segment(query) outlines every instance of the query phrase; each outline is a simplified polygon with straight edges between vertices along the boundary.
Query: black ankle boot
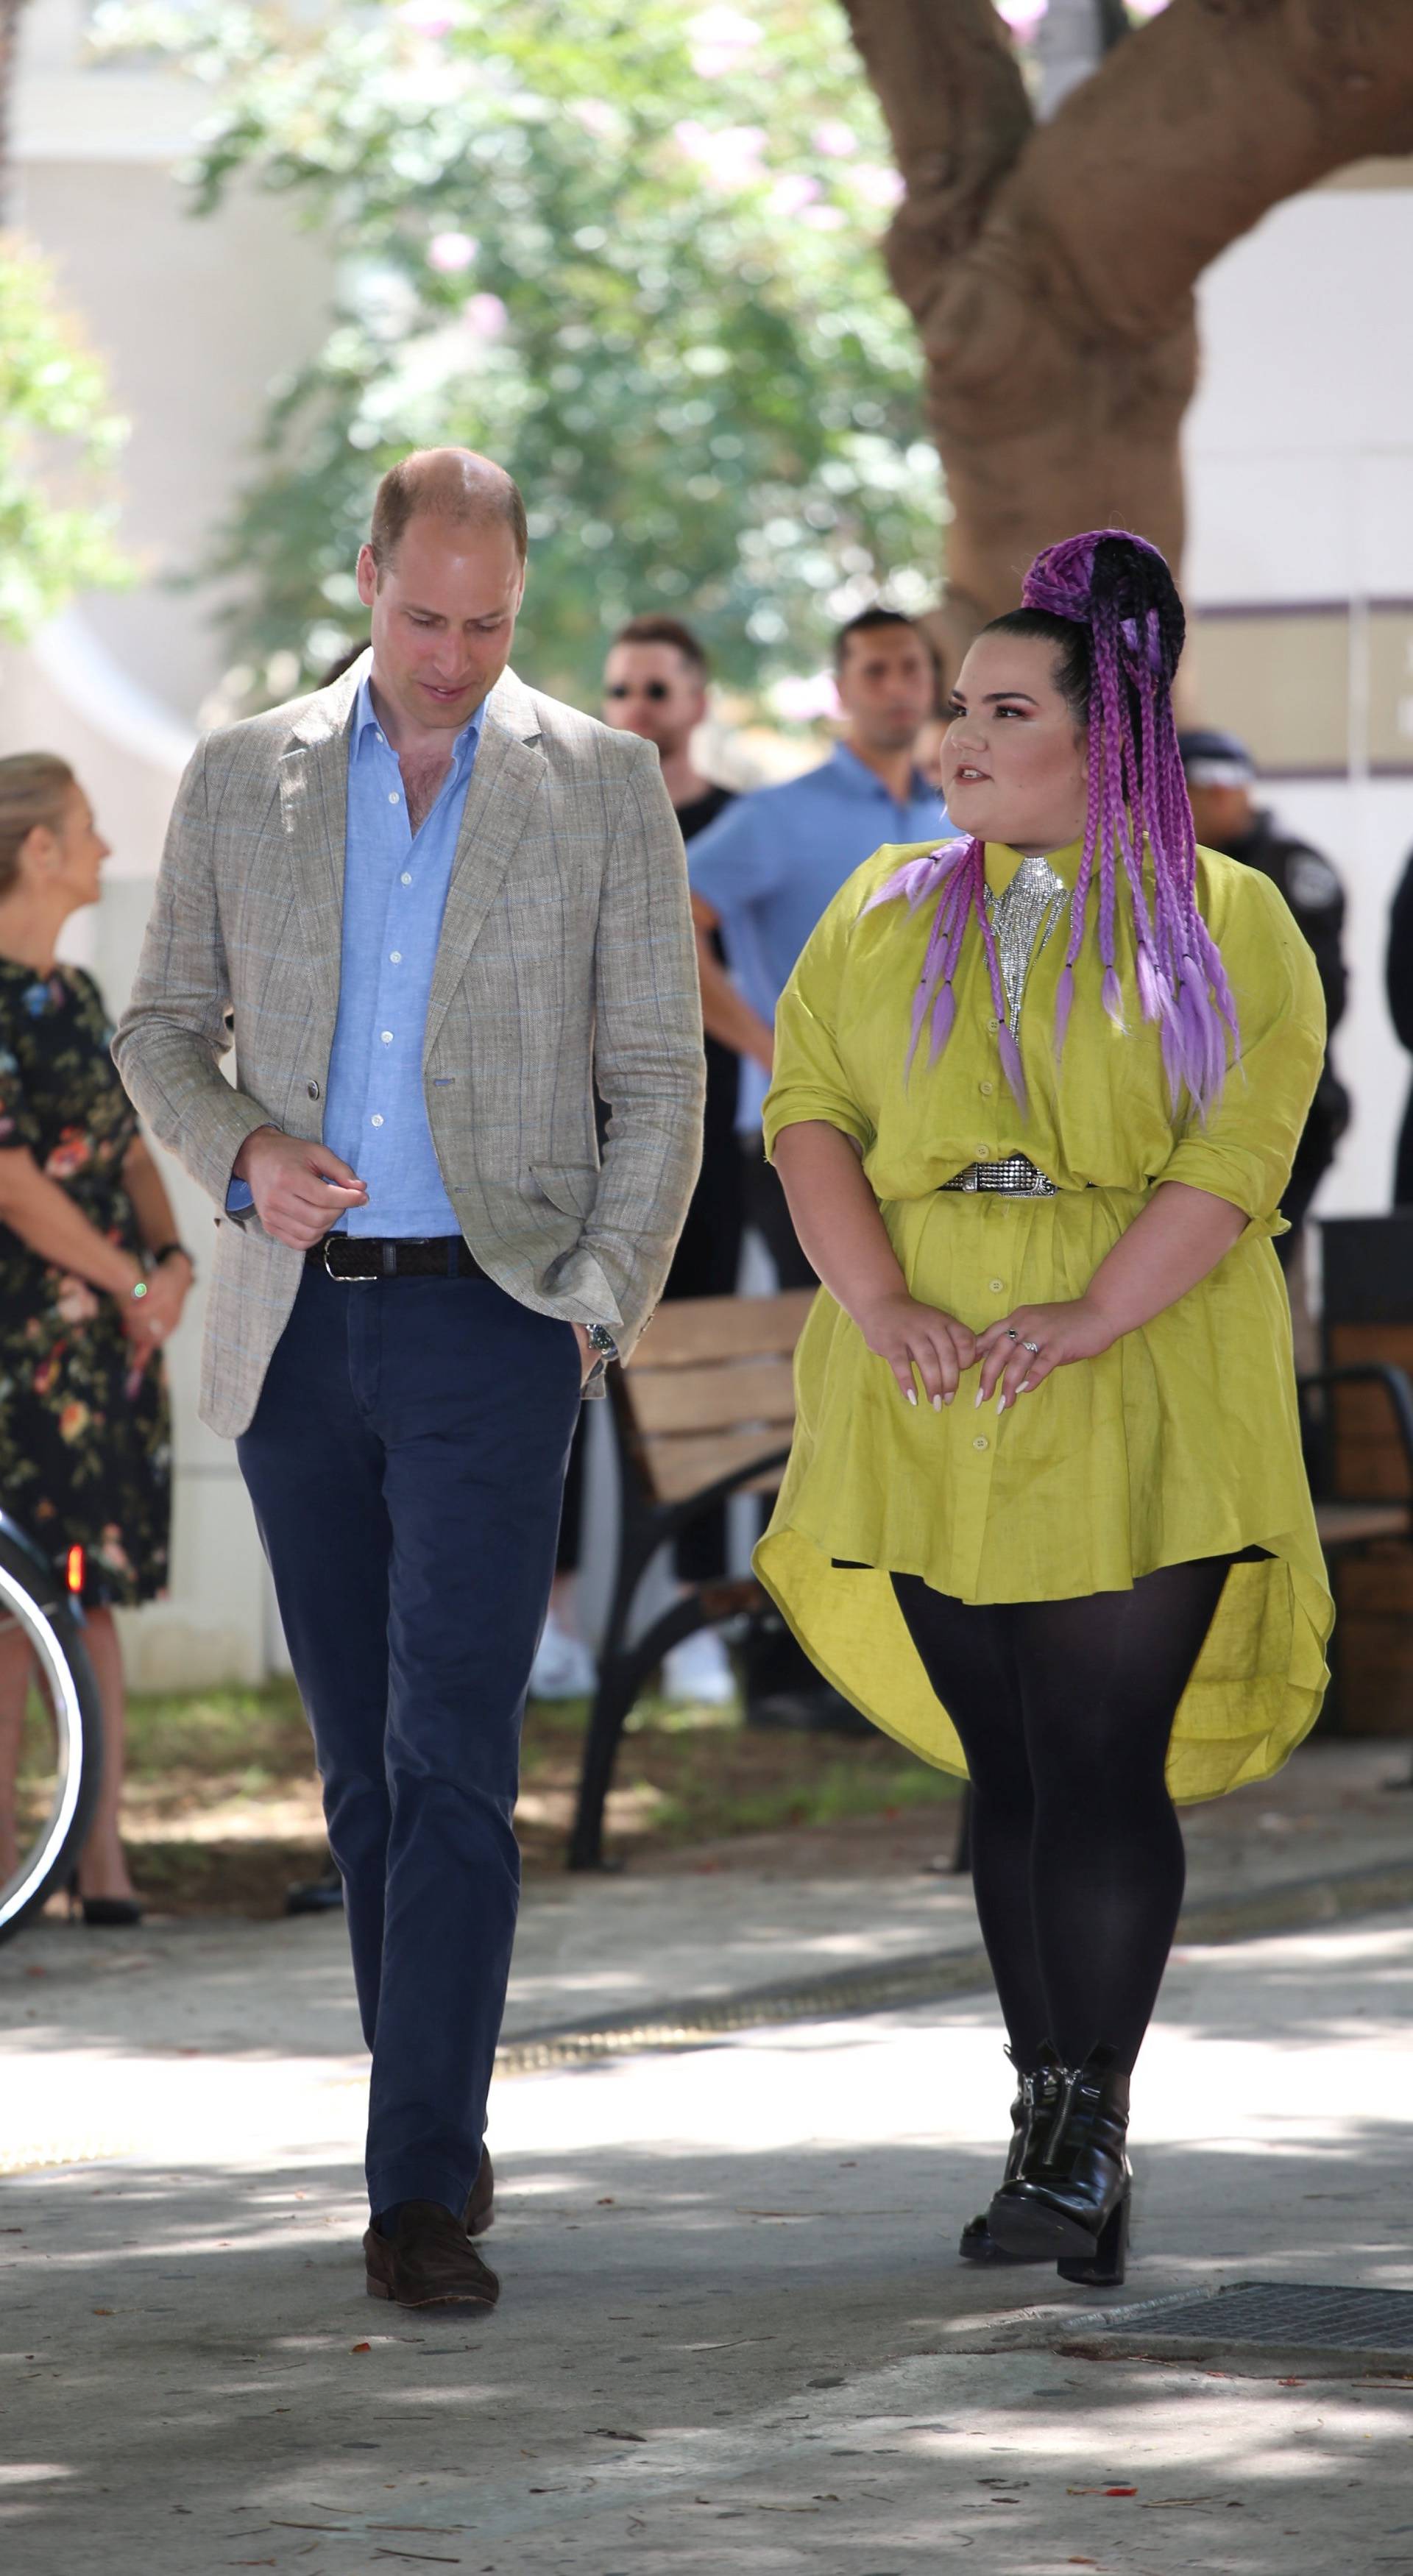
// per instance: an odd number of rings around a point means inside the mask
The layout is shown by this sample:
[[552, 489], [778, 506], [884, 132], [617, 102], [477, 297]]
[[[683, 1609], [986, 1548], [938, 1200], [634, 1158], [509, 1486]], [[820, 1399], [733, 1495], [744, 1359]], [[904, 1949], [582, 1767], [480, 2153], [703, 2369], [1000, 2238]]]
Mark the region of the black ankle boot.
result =
[[[1048, 2052], [1036, 2074], [1018, 2072], [1016, 2095], [1011, 2106], [1012, 2135], [1005, 2167], [1003, 2188], [1018, 2177], [1037, 2130], [1043, 2138], [1059, 2106], [1063, 2091], [1063, 2073], [1053, 2052]], [[987, 2214], [980, 2214], [964, 2227], [959, 2246], [960, 2259], [980, 2265], [1047, 2259], [1047, 2255], [1016, 2255], [1003, 2248], [992, 2232]]]
[[1119, 2286], [1124, 2278], [1131, 2179], [1125, 2144], [1129, 2112], [1129, 2079], [1110, 2048], [1100, 2046], [1079, 2069], [1055, 2069], [1064, 2090], [1046, 2135], [1033, 2135], [1015, 2176], [1003, 2184], [988, 2212], [990, 2235], [1014, 2260], [1057, 2258], [1063, 2278], [1095, 2285]]

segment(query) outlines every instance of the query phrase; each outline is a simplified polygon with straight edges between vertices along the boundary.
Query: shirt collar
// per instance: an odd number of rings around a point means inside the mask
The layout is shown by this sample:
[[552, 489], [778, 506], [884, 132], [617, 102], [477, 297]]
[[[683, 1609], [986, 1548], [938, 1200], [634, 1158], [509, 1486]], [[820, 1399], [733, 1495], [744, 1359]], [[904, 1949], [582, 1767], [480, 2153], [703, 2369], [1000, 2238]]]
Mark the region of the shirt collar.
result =
[[[988, 886], [994, 894], [1004, 893], [1022, 864], [1023, 854], [1010, 846], [988, 842], [985, 846], [985, 877]], [[1065, 847], [1044, 853], [1048, 865], [1070, 890], [1074, 889], [1083, 852], [1083, 841], [1078, 839]]]
[[[367, 673], [360, 683], [353, 704], [352, 727], [352, 746], [357, 751], [370, 731], [382, 738], [382, 728], [372, 701], [370, 683], [371, 673]], [[488, 701], [484, 698], [466, 724], [455, 737], [452, 748], [452, 765], [461, 768], [478, 746]]]
[[[877, 774], [844, 743], [835, 743], [831, 756], [831, 763], [839, 773], [839, 783], [848, 785], [850, 791], [894, 803], [891, 794]], [[915, 769], [912, 773], [909, 795], [905, 802], [931, 801], [940, 806], [942, 798]]]

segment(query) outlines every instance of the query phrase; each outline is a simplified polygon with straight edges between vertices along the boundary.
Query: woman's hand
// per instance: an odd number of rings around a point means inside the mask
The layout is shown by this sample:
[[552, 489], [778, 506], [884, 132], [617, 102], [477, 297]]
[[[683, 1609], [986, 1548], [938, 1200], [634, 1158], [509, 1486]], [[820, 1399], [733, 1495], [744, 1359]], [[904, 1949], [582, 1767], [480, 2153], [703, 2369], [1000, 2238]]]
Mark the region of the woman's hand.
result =
[[1073, 1301], [1023, 1307], [988, 1327], [976, 1339], [976, 1352], [981, 1361], [981, 1380], [976, 1402], [981, 1405], [1000, 1389], [1000, 1411], [1023, 1391], [1033, 1391], [1057, 1367], [1102, 1355], [1119, 1336], [1114, 1323], [1087, 1296]]
[[123, 1317], [128, 1338], [140, 1352], [160, 1348], [178, 1325], [192, 1280], [192, 1265], [184, 1254], [172, 1254], [147, 1275], [147, 1297], [129, 1302]]
[[935, 1410], [953, 1401], [962, 1372], [974, 1365], [979, 1345], [969, 1327], [945, 1313], [917, 1301], [904, 1290], [880, 1295], [857, 1311], [854, 1318], [871, 1351], [888, 1362], [906, 1399], [916, 1406], [915, 1370]]

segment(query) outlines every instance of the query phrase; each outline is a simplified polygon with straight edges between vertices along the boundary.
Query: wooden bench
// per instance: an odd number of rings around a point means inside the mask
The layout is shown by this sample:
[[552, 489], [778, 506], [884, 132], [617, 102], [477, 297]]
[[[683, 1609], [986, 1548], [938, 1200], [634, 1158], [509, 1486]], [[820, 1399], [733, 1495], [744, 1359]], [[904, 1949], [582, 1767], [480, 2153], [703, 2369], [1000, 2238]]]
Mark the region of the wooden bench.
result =
[[588, 1731], [568, 1863], [572, 1870], [601, 1868], [604, 1810], [624, 1725], [649, 1675], [671, 1648], [702, 1628], [765, 1603], [754, 1577], [698, 1583], [633, 1638], [632, 1619], [636, 1596], [651, 1559], [733, 1493], [775, 1491], [788, 1455], [794, 1422], [793, 1351], [816, 1292], [802, 1289], [767, 1298], [716, 1298], [672, 1301], [661, 1306], [627, 1368], [609, 1371], [609, 1396], [619, 1464], [620, 1522], [615, 1577]]

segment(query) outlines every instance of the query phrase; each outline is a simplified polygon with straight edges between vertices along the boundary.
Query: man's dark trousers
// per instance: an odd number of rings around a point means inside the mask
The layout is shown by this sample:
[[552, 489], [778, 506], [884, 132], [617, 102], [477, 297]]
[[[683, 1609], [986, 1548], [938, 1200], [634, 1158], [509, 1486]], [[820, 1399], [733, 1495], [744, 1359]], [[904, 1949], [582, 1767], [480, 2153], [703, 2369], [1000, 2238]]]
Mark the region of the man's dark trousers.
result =
[[407, 2199], [432, 2199], [460, 2213], [477, 2172], [517, 1913], [520, 1862], [512, 1825], [525, 1688], [549, 1599], [567, 1455], [579, 1408], [581, 1357], [571, 1325], [527, 1310], [482, 1275], [342, 1282], [310, 1264], [238, 1454], [272, 1572], [296, 1679], [313, 1729], [332, 1853], [342, 1876], [363, 2031], [373, 2055], [366, 2176], [374, 2213]]

